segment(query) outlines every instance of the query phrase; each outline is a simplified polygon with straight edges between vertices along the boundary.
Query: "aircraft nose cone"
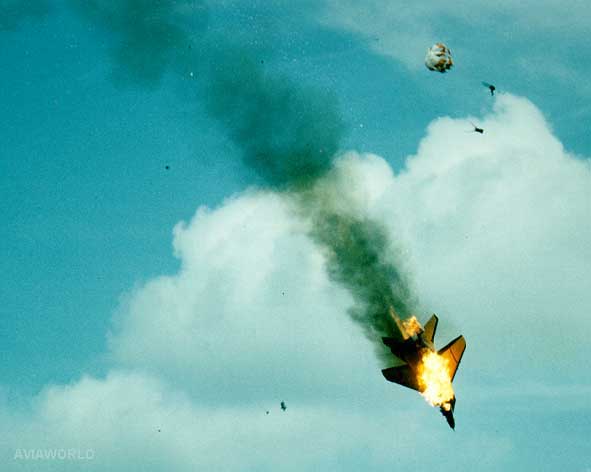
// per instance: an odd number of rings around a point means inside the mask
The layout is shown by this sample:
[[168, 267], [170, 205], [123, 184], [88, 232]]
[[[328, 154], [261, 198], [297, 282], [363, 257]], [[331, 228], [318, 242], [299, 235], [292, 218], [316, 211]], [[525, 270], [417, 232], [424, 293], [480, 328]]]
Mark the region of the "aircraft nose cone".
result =
[[455, 420], [453, 416], [453, 412], [450, 410], [446, 410], [442, 408], [440, 408], [440, 410], [442, 414], [445, 418], [448, 424], [451, 428], [451, 429], [455, 430]]

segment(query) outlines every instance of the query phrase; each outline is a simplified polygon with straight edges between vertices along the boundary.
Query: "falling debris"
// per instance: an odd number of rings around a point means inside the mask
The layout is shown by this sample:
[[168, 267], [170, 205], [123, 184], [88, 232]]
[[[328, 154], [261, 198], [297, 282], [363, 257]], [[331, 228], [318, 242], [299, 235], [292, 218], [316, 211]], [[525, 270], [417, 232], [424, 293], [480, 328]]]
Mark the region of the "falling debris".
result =
[[480, 128], [473, 124], [475, 123], [470, 122], [474, 128], [473, 131], [474, 132], [476, 132], [482, 134], [484, 133], [484, 130], [481, 128]]
[[486, 82], [482, 82], [482, 85], [486, 87], [490, 90], [491, 96], [494, 96], [494, 91], [495, 93], [496, 87], [492, 84], [490, 84]]
[[429, 70], [444, 73], [453, 66], [453, 60], [449, 49], [444, 43], [437, 43], [428, 49], [425, 58], [425, 65]]
[[282, 400], [280, 406], [283, 411], [286, 411], [287, 408], [285, 402], [283, 401]]
[[398, 365], [382, 370], [384, 377], [388, 380], [418, 391], [433, 406], [437, 406], [451, 428], [455, 430], [455, 421], [453, 415], [456, 400], [452, 386], [452, 382], [464, 352], [466, 345], [464, 338], [460, 335], [439, 351], [435, 351], [434, 337], [438, 321], [437, 315], [433, 315], [423, 328], [414, 316], [406, 320], [401, 320], [391, 307], [390, 313], [399, 329], [401, 339], [390, 337], [383, 338], [383, 342], [399, 360]]
[[167, 164], [165, 167], [166, 170], [169, 170], [170, 168], [169, 164], [168, 166]]
[[270, 413], [268, 409], [266, 412], [266, 415], [270, 415], [268, 414]]

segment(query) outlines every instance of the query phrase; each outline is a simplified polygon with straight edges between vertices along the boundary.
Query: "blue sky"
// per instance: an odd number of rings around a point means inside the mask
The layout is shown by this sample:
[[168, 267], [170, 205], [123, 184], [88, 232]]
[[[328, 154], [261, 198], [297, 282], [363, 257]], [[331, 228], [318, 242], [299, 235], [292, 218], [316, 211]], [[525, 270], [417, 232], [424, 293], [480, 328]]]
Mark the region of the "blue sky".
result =
[[[390, 470], [397, 463], [414, 466], [426, 444], [437, 443], [423, 464], [444, 469], [552, 469], [589, 470], [591, 461], [584, 450], [589, 432], [589, 378], [579, 370], [588, 357], [591, 194], [588, 67], [591, 51], [586, 45], [591, 15], [580, 1], [444, 5], [430, 1], [412, 7], [379, 0], [310, 2], [168, 2], [174, 13], [147, 18], [187, 36], [172, 44], [124, 32], [141, 30], [141, 21], [120, 22], [128, 4], [145, 12], [154, 2], [98, 2], [105, 17], [75, 2], [7, 2], [0, 28], [3, 71], [0, 81], [2, 260], [0, 331], [2, 346], [0, 412], [9, 440], [1, 451], [0, 463], [5, 470], [63, 470], [62, 461], [29, 462], [13, 459], [17, 448], [80, 447], [97, 451], [89, 470], [165, 469], [276, 470], [287, 457], [294, 470]], [[300, 138], [280, 122], [310, 125], [305, 133], [324, 138], [333, 105], [343, 132], [338, 143], [339, 158], [330, 184], [349, 210], [380, 223], [402, 255], [393, 258], [408, 276], [422, 319], [435, 310], [442, 320], [438, 345], [463, 332], [469, 344], [456, 381], [458, 430], [453, 437], [441, 417], [420, 398], [382, 380], [372, 343], [346, 315], [356, 296], [326, 274], [327, 255], [286, 202], [244, 156], [280, 134], [275, 150]], [[233, 84], [233, 94], [210, 83], [216, 72], [242, 74], [243, 63], [232, 64], [232, 53], [249, 59], [264, 76], [269, 89], [297, 91], [261, 110], [256, 123], [272, 118], [265, 135], [237, 137], [243, 110], [237, 105], [250, 84]], [[448, 75], [432, 74], [421, 64], [427, 47], [440, 39], [451, 47], [456, 66]], [[218, 452], [224, 444], [236, 449], [241, 461]], [[483, 136], [468, 133], [471, 120], [486, 128]], [[500, 94], [492, 98], [480, 81], [494, 82]], [[289, 418], [276, 410], [280, 399], [289, 400]], [[292, 96], [314, 110], [310, 118], [294, 104]], [[155, 424], [174, 435], [155, 439]], [[55, 433], [54, 443], [45, 438], [46, 429]], [[271, 408], [269, 422], [259, 414]]]

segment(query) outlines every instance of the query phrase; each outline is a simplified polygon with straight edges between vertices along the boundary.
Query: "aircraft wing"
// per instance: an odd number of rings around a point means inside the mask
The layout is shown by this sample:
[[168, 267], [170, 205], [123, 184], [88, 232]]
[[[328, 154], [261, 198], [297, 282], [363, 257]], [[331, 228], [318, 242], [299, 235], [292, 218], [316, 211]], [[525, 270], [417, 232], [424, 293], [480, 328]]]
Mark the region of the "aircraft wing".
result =
[[409, 366], [408, 364], [399, 366], [387, 368], [382, 370], [383, 375], [388, 381], [397, 383], [412, 389], [415, 390], [420, 391], [416, 375]]
[[438, 354], [444, 357], [448, 360], [450, 369], [450, 375], [452, 382], [466, 347], [466, 343], [463, 336], [460, 336], [453, 340], [440, 350], [439, 349]]

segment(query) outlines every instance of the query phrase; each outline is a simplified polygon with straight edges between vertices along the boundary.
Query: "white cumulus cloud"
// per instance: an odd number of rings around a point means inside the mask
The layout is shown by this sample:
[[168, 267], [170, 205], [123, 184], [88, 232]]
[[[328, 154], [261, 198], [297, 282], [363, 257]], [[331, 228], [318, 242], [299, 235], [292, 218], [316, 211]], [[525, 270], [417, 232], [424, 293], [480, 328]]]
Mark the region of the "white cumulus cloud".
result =
[[[586, 407], [576, 397], [590, 389], [578, 371], [588, 356], [591, 256], [591, 169], [588, 161], [566, 153], [538, 109], [524, 98], [500, 95], [491, 114], [478, 120], [485, 134], [469, 134], [471, 119], [436, 119], [400, 174], [395, 174], [381, 156], [347, 153], [337, 162], [333, 184], [362, 212], [385, 224], [395, 244], [404, 250], [424, 312], [417, 314], [424, 320], [433, 310], [440, 315], [439, 346], [461, 332], [469, 344], [456, 380], [458, 431], [452, 437], [440, 415], [413, 392], [383, 381], [369, 341], [346, 314], [352, 297], [325, 274], [323, 252], [306, 237], [306, 226], [297, 219], [284, 195], [252, 190], [228, 200], [217, 209], [200, 208], [190, 222], [179, 223], [174, 230], [174, 250], [182, 265], [177, 274], [155, 278], [129, 292], [122, 303], [109, 336], [112, 371], [104, 378], [84, 377], [70, 385], [47, 386], [26, 409], [12, 410], [6, 400], [0, 408], [3, 470], [234, 470], [355, 470], [401, 466], [494, 470], [519, 462], [521, 437], [508, 427], [499, 433], [495, 422], [516, 416], [530, 422], [532, 413], [561, 414]], [[94, 450], [94, 460], [85, 462], [24, 461], [13, 457], [18, 448], [77, 448]], [[564, 446], [572, 466], [582, 466], [574, 449], [580, 446], [575, 429], [559, 432], [573, 440]], [[570, 396], [571, 406], [552, 407], [556, 395]], [[410, 452], [429, 444], [429, 455], [420, 459]], [[497, 399], [494, 422], [488, 419], [491, 398]], [[512, 403], [532, 399], [536, 401], [515, 410]], [[555, 435], [541, 436], [540, 443], [556, 441]], [[280, 400], [287, 401], [288, 411], [278, 409]]]

